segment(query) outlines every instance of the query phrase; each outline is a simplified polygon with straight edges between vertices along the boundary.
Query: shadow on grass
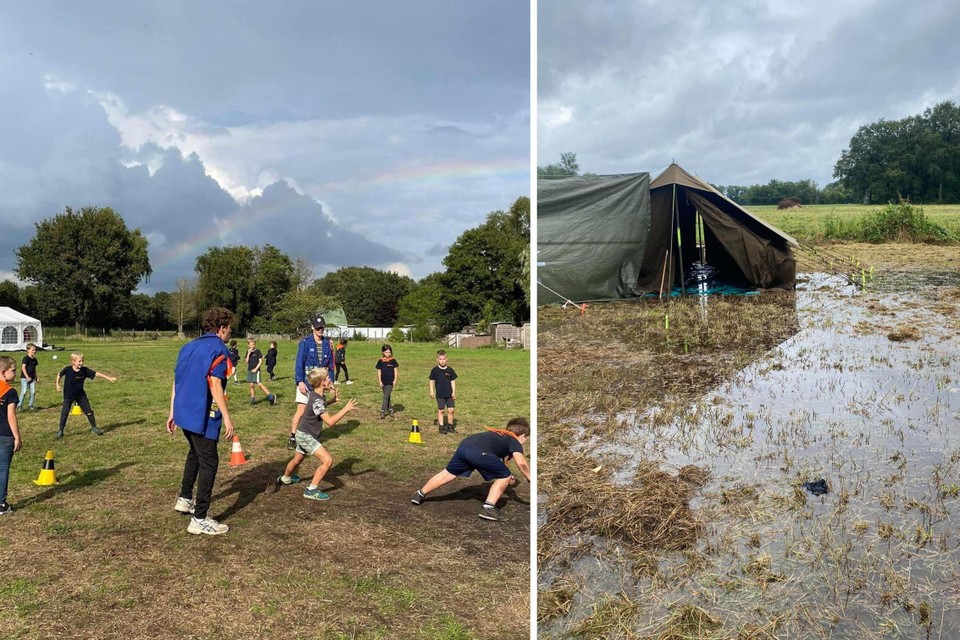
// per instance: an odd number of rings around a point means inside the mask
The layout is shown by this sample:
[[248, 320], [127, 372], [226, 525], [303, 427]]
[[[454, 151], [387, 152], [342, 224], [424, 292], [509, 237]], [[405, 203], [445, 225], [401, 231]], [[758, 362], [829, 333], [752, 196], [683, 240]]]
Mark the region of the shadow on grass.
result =
[[[272, 461], [265, 461], [247, 469], [228, 482], [219, 492], [212, 496], [211, 503], [213, 504], [230, 496], [236, 494], [236, 501], [215, 518], [218, 520], [225, 520], [239, 512], [253, 502], [257, 496], [273, 488], [274, 494], [280, 487], [276, 481], [283, 471], [284, 460], [279, 459]], [[223, 467], [223, 461], [221, 461], [221, 471]]]
[[134, 425], [146, 425], [146, 419], [140, 419], [138, 420], [133, 420], [125, 422], [115, 423], [108, 424], [100, 426], [101, 430], [107, 433], [119, 428]]
[[17, 503], [17, 508], [22, 509], [28, 506], [41, 503], [58, 495], [97, 484], [114, 475], [126, 467], [132, 466], [135, 462], [125, 462], [113, 467], [87, 470], [79, 472], [69, 472], [59, 477], [59, 484], [53, 485], [41, 493], [26, 499]]
[[[339, 477], [346, 476], [354, 477], [373, 472], [377, 469], [372, 467], [359, 471], [354, 469], [354, 465], [363, 460], [359, 458], [351, 457], [341, 461], [331, 468], [324, 477], [324, 481], [333, 485], [329, 490], [341, 489], [345, 486]], [[305, 482], [309, 482], [309, 478], [305, 475]]]
[[321, 442], [324, 442], [335, 439], [343, 435], [349, 434], [360, 426], [360, 421], [356, 420], [348, 420], [346, 421], [342, 421], [331, 428], [325, 428], [322, 433]]
[[[480, 484], [473, 484], [442, 495], [437, 495], [437, 492], [432, 492], [427, 499], [432, 502], [479, 500], [481, 502], [485, 501], [489, 491], [490, 483], [486, 482]], [[508, 487], [497, 504], [502, 505], [505, 498], [518, 504], [529, 506], [530, 502], [519, 497], [516, 493], [516, 486]]]

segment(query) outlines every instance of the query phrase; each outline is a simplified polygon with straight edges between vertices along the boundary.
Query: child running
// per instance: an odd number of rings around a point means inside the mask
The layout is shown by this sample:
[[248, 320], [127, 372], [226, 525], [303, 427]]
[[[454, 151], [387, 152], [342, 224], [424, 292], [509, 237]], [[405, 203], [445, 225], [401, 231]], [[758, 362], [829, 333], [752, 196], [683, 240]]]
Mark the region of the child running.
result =
[[319, 484], [332, 465], [333, 459], [320, 442], [319, 437], [325, 423], [329, 428], [337, 424], [345, 415], [356, 407], [356, 401], [351, 398], [338, 413], [332, 416], [327, 412], [327, 402], [323, 394], [324, 390], [333, 389], [334, 395], [330, 403], [335, 403], [339, 398], [339, 392], [331, 386], [328, 369], [322, 368], [313, 368], [307, 374], [307, 381], [313, 389], [309, 393], [305, 411], [295, 434], [296, 444], [295, 454], [286, 467], [283, 475], [278, 478], [278, 483], [288, 485], [300, 482], [301, 478], [294, 473], [306, 457], [312, 455], [318, 459], [320, 464], [313, 476], [311, 483], [303, 493], [303, 498], [324, 501], [329, 499], [329, 495], [319, 489]]
[[469, 477], [475, 469], [485, 481], [492, 481], [488, 494], [479, 515], [483, 519], [497, 521], [502, 520], [502, 514], [496, 505], [506, 488], [517, 482], [506, 465], [511, 457], [529, 482], [530, 478], [530, 469], [523, 452], [523, 445], [529, 432], [529, 422], [524, 418], [514, 418], [507, 423], [505, 430], [488, 428], [483, 432], [471, 435], [463, 439], [446, 468], [436, 474], [412, 496], [411, 502], [415, 505], [420, 505], [429, 493], [459, 477]]
[[263, 363], [263, 355], [261, 351], [256, 348], [256, 342], [252, 339], [248, 339], [245, 359], [248, 371], [247, 376], [247, 382], [249, 383], [250, 397], [250, 405], [256, 404], [255, 391], [257, 387], [266, 394], [266, 399], [272, 406], [276, 404], [276, 396], [270, 392], [268, 388], [261, 382], [260, 374], [260, 370]]
[[91, 369], [84, 366], [84, 355], [80, 352], [73, 352], [71, 356], [71, 366], [65, 367], [59, 372], [56, 381], [56, 391], [61, 392], [61, 380], [65, 380], [62, 390], [64, 395], [58, 431], [55, 437], [59, 439], [63, 438], [68, 415], [74, 402], [78, 405], [86, 416], [91, 427], [91, 433], [98, 436], [103, 435], [103, 431], [97, 428], [94, 414], [84, 389], [84, 382], [88, 379], [103, 378], [112, 383], [116, 382], [117, 378]]
[[10, 384], [16, 377], [16, 364], [14, 359], [3, 355], [0, 359], [0, 516], [13, 512], [13, 508], [7, 503], [9, 473], [14, 453], [21, 449], [22, 443], [17, 420], [17, 410], [19, 399], [16, 391]]

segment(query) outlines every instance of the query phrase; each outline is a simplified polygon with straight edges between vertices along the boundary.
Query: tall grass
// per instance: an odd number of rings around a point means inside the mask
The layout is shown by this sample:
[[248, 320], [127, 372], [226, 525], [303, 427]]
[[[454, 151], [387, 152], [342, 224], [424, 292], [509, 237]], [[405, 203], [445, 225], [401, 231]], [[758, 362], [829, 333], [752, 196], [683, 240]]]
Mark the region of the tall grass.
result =
[[751, 212], [785, 232], [799, 239], [812, 242], [863, 242], [872, 243], [893, 242], [920, 242], [942, 244], [951, 244], [960, 241], [960, 205], [911, 205], [904, 203], [881, 206], [847, 205], [806, 205], [800, 209], [778, 210], [773, 206], [758, 206], [748, 207]]

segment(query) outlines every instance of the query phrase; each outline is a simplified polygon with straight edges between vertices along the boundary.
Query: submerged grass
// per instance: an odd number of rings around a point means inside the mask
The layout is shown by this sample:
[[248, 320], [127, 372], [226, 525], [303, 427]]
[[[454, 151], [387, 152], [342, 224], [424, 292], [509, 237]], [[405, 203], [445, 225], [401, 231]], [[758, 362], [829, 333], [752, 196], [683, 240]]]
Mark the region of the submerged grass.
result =
[[[960, 335], [960, 287], [953, 283], [907, 297], [870, 291], [845, 298], [842, 284], [810, 283], [823, 293], [801, 323], [792, 296], [633, 302], [591, 306], [583, 316], [554, 307], [540, 309], [538, 430], [540, 505], [539, 556], [542, 637], [704, 638], [955, 637], [960, 606], [955, 507], [960, 484], [960, 454], [944, 439], [960, 415], [955, 399], [954, 352], [933, 346], [945, 336]], [[769, 351], [802, 327], [815, 335], [837, 335], [838, 343], [795, 340], [791, 348]], [[831, 493], [818, 497], [803, 489], [804, 481], [825, 477]], [[838, 348], [844, 339], [874, 345], [851, 357]], [[735, 392], [769, 394], [750, 400], [731, 399], [724, 390], [736, 377]], [[800, 398], [792, 387], [799, 379], [809, 396]], [[877, 281], [888, 288], [897, 279], [884, 273]], [[943, 443], [931, 458], [929, 442]]]

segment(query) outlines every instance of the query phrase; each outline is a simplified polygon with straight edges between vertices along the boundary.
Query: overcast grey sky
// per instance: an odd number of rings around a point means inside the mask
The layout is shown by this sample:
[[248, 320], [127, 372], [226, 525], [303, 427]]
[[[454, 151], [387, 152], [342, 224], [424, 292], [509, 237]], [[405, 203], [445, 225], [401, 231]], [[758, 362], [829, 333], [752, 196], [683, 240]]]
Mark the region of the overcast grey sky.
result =
[[458, 235], [529, 192], [530, 116], [529, 5], [513, 0], [475, 2], [366, 0], [362, 2], [163, 0], [82, 3], [23, 0], [0, 4], [0, 127], [4, 137], [0, 149], [0, 279], [13, 276], [16, 248], [32, 239], [35, 222], [63, 211], [66, 206], [110, 206], [149, 237], [153, 279], [142, 291], [171, 290], [178, 277], [191, 276], [195, 258], [213, 244], [275, 245], [292, 257], [305, 255], [321, 272], [350, 264], [388, 268], [419, 278], [442, 268], [440, 261]]
[[947, 1], [857, 0], [727, 0], [723, 2], [624, 0], [555, 0], [538, 4], [538, 165], [556, 163], [563, 151], [575, 151], [582, 171], [610, 173], [663, 170], [672, 160], [714, 184], [764, 184], [773, 179], [791, 180], [814, 179], [821, 187], [832, 181], [833, 167], [859, 126], [884, 118], [889, 120], [917, 114], [943, 100], [960, 100], [960, 3]]

